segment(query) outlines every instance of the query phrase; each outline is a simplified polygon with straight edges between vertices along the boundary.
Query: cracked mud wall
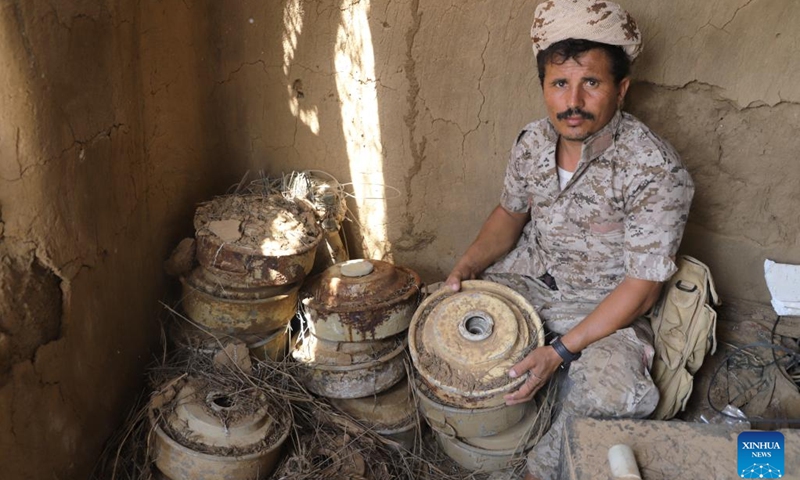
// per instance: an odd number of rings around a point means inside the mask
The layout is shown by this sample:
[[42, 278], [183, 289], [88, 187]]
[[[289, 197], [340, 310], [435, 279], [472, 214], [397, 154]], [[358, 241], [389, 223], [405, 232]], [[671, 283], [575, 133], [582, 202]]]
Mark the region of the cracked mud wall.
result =
[[192, 9], [190, 2], [90, 0], [72, 1], [0, 0], [0, 313], [0, 477], [7, 479], [86, 479], [104, 443], [138, 395], [144, 381], [143, 371], [159, 344], [158, 301], [165, 294], [161, 263], [171, 246], [189, 229], [193, 204], [224, 188], [239, 171], [217, 161], [215, 133], [208, 123], [213, 116], [207, 101], [212, 84], [201, 59], [208, 51], [204, 9]]
[[[419, 270], [428, 281], [442, 279], [474, 237], [484, 218], [497, 203], [508, 151], [521, 126], [544, 115], [528, 31], [536, 1], [488, 1], [380, 0], [303, 2], [290, 0], [269, 6], [249, 0], [219, 21], [237, 41], [223, 43], [216, 101], [224, 106], [219, 123], [232, 158], [274, 173], [293, 168], [320, 168], [348, 182], [366, 168], [370, 177], [400, 189], [400, 197], [387, 199], [383, 224], [368, 221], [367, 231], [386, 229], [386, 241], [366, 246], [368, 255], [388, 257]], [[625, 2], [645, 32], [645, 52], [633, 69], [635, 81], [627, 107], [678, 148], [697, 182], [697, 194], [682, 250], [710, 263], [722, 294], [765, 302], [768, 298], [762, 268], [764, 257], [800, 264], [800, 217], [797, 212], [800, 188], [798, 117], [800, 59], [793, 48], [800, 40], [800, 3], [788, 0], [727, 0], [711, 2], [641, 0]], [[381, 163], [380, 172], [361, 163], [353, 169], [350, 130], [363, 128], [363, 120], [344, 114], [353, 104], [375, 95], [377, 99], [378, 142], [368, 164]], [[365, 15], [371, 48], [354, 57], [352, 46], [363, 45], [363, 36], [346, 25]], [[354, 156], [376, 142], [369, 131]]]

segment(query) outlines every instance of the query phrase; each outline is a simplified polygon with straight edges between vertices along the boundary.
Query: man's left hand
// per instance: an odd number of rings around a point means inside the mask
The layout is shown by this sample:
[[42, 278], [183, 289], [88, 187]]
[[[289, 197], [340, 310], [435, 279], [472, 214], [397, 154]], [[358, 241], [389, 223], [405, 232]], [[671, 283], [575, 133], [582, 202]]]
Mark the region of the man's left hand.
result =
[[527, 402], [532, 399], [538, 390], [542, 388], [558, 369], [562, 362], [561, 358], [555, 350], [549, 346], [544, 346], [535, 349], [509, 371], [509, 376], [516, 379], [527, 372], [528, 378], [518, 390], [504, 397], [507, 405], [512, 405]]

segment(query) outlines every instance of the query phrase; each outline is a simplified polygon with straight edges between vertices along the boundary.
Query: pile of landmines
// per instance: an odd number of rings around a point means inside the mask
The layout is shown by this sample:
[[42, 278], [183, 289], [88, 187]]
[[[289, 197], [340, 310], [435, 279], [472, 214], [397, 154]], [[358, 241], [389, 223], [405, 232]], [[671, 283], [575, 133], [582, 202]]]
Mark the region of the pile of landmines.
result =
[[496, 471], [509, 467], [533, 446], [547, 427], [550, 412], [539, 408], [536, 401], [510, 406], [505, 405], [504, 395], [516, 390], [525, 381], [524, 377], [513, 379], [508, 376], [509, 369], [534, 348], [544, 345], [544, 334], [541, 321], [533, 308], [522, 296], [505, 286], [485, 281], [464, 281], [460, 291], [455, 293], [448, 288], [441, 288], [428, 296], [415, 313], [409, 331], [409, 347], [417, 375], [414, 383], [421, 413], [433, 430], [445, 454], [469, 470]]
[[302, 316], [304, 327], [292, 353], [293, 358], [304, 367], [299, 371], [301, 380], [309, 391], [330, 399], [334, 406], [357, 420], [365, 426], [411, 450], [418, 431], [413, 399], [408, 385], [406, 363], [407, 329], [421, 297], [420, 277], [414, 271], [377, 260], [353, 260], [333, 266], [307, 282], [302, 291]]
[[[312, 209], [301, 202], [289, 200], [280, 195], [227, 195], [200, 205], [194, 216], [195, 239], [183, 242], [171, 259], [174, 266], [182, 256], [181, 280], [183, 288], [181, 307], [188, 321], [179, 323], [171, 333], [176, 344], [197, 354], [212, 356], [221, 363], [229, 362], [231, 368], [250, 368], [249, 353], [259, 359], [281, 360], [286, 354], [289, 343], [290, 323], [295, 314], [301, 283], [312, 268], [317, 248], [323, 237]], [[151, 402], [151, 420], [156, 434], [154, 445], [155, 465], [171, 480], [203, 478], [252, 479], [268, 475], [274, 468], [292, 426], [291, 415], [285, 415], [285, 406], [273, 404], [260, 390], [231, 383], [210, 381], [203, 378], [191, 377], [176, 379], [173, 388], [160, 388], [161, 394]]]

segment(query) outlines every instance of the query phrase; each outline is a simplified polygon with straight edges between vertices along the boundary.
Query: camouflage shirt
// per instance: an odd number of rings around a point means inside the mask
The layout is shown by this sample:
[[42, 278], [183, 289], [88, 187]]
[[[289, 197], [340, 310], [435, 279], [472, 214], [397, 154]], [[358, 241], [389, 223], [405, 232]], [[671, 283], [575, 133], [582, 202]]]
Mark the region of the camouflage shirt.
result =
[[618, 112], [608, 125], [584, 141], [580, 160], [572, 178], [561, 191], [556, 166], [556, 148], [558, 134], [547, 118], [525, 126], [513, 148], [505, 178], [501, 204], [508, 211], [521, 213], [530, 211], [531, 218], [514, 250], [490, 268], [488, 272], [521, 274], [536, 278], [548, 273], [555, 279], [561, 295], [568, 299], [574, 294], [584, 300], [600, 302], [627, 276], [654, 281], [665, 281], [677, 270], [673, 260], [681, 240], [694, 190], [693, 182], [675, 150], [632, 115]]

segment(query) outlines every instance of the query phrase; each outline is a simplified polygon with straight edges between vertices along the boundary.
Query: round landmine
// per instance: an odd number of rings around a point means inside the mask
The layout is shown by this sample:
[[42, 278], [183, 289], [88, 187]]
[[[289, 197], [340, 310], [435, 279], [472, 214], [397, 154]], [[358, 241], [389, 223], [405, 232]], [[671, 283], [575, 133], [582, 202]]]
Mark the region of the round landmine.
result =
[[407, 379], [403, 379], [393, 387], [386, 391], [377, 395], [362, 398], [346, 399], [331, 399], [331, 405], [350, 416], [370, 430], [396, 442], [407, 450], [412, 450], [418, 431], [413, 399]]
[[406, 376], [405, 357], [403, 353], [407, 345], [405, 335], [398, 335], [385, 340], [362, 342], [333, 342], [318, 338], [308, 333], [300, 338], [292, 353], [292, 357], [303, 366], [298, 372], [298, 377], [311, 392], [324, 397], [345, 399], [371, 396], [384, 391], [396, 384]]
[[283, 285], [301, 281], [313, 267], [315, 253], [323, 235], [310, 208], [302, 203], [288, 200], [280, 195], [225, 195], [200, 205], [195, 212], [194, 223], [196, 234], [196, 254], [198, 262], [229, 285], [244, 287]]
[[156, 467], [171, 480], [192, 480], [198, 478], [223, 478], [233, 480], [254, 480], [268, 475], [274, 468], [279, 458], [281, 448], [291, 429], [291, 418], [284, 414], [279, 415], [263, 394], [249, 390], [227, 391], [202, 379], [192, 378], [176, 383], [173, 398], [155, 397], [151, 403], [150, 418], [154, 431], [153, 453]]
[[533, 349], [544, 345], [544, 333], [541, 321], [531, 305], [522, 296], [506, 286], [487, 281], [474, 280], [462, 282], [459, 293], [443, 288], [430, 295], [415, 312], [409, 330], [409, 343], [412, 360], [421, 378], [428, 386], [432, 395], [448, 404], [464, 408], [490, 408], [504, 404], [503, 395], [520, 387], [525, 380], [524, 376], [512, 379], [508, 375], [509, 370]]
[[523, 458], [526, 452], [536, 444], [542, 433], [539, 428], [540, 416], [536, 402], [530, 402], [527, 406], [523, 419], [509, 429], [494, 436], [464, 439], [460, 438], [451, 438], [444, 434], [439, 432], [434, 433], [443, 450], [449, 457], [468, 470], [489, 472], [496, 471], [511, 467], [515, 463]]
[[481, 437], [493, 435], [508, 429], [517, 424], [524, 416], [526, 409], [525, 404], [503, 405], [487, 408], [461, 408], [444, 404], [433, 396], [428, 388], [423, 382], [416, 380], [413, 384], [415, 388], [420, 411], [428, 424], [433, 429], [449, 438], [462, 437]]
[[322, 273], [308, 280], [301, 293], [305, 320], [310, 331], [317, 337], [332, 341], [350, 342], [383, 339], [406, 330], [420, 299], [420, 276], [409, 269], [378, 260], [352, 260], [332, 266]]
[[181, 278], [183, 289], [182, 307], [187, 316], [193, 321], [212, 331], [234, 335], [253, 334], [261, 334], [285, 328], [296, 313], [299, 285], [290, 285], [277, 287], [254, 289], [249, 293], [239, 290], [232, 294], [220, 290], [217, 284], [210, 283], [200, 267], [189, 276]]

